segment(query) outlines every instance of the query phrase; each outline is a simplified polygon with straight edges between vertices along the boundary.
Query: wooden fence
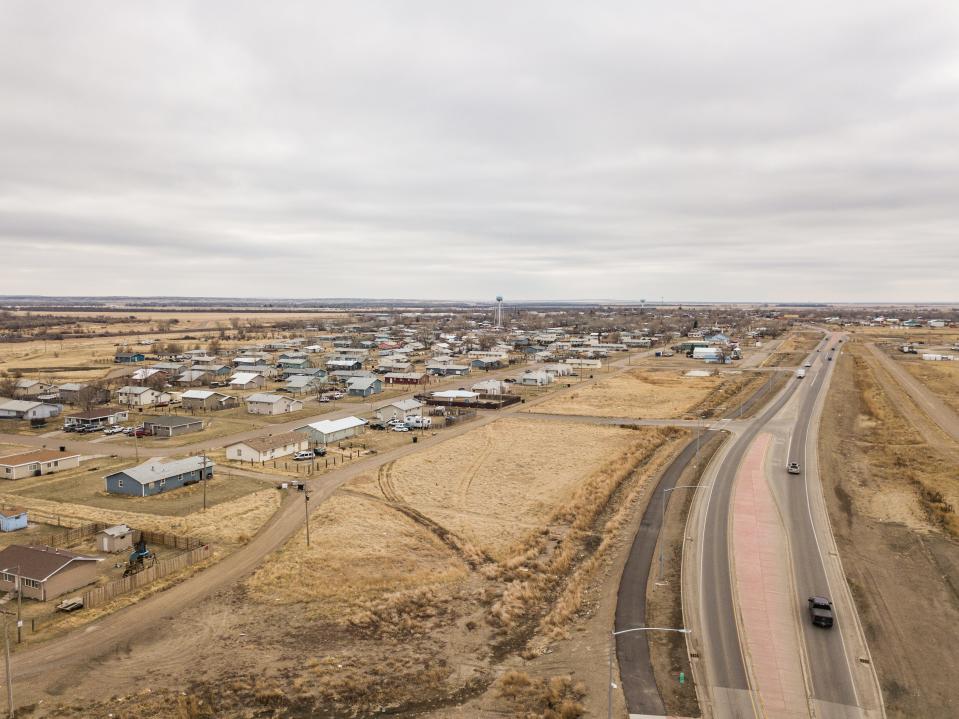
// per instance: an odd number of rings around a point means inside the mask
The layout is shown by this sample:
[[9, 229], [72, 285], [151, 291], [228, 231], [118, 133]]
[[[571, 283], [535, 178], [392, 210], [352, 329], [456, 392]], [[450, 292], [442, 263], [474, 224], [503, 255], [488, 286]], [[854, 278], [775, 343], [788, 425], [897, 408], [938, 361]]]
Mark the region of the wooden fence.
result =
[[151, 566], [136, 574], [114, 580], [105, 585], [83, 592], [82, 596], [84, 609], [101, 605], [117, 596], [131, 592], [171, 573], [185, 568], [195, 563], [209, 558], [212, 551], [210, 545], [201, 545], [189, 551], [172, 558], [157, 561], [155, 565]]

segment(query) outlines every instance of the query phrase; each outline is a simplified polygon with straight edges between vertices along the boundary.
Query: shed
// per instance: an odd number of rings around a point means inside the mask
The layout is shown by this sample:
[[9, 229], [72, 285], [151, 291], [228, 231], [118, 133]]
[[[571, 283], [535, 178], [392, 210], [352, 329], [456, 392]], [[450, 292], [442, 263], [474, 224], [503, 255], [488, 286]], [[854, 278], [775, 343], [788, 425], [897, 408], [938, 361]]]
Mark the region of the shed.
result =
[[143, 427], [155, 436], [168, 438], [202, 430], [203, 426], [203, 420], [198, 418], [174, 416], [166, 416], [146, 418], [143, 421]]
[[125, 524], [121, 524], [105, 528], [97, 533], [96, 538], [96, 544], [98, 551], [114, 553], [126, 550], [132, 548], [133, 544], [133, 536], [134, 532]]
[[25, 508], [13, 506], [15, 507], [0, 509], [0, 532], [11, 532], [27, 528], [28, 524], [28, 514]]

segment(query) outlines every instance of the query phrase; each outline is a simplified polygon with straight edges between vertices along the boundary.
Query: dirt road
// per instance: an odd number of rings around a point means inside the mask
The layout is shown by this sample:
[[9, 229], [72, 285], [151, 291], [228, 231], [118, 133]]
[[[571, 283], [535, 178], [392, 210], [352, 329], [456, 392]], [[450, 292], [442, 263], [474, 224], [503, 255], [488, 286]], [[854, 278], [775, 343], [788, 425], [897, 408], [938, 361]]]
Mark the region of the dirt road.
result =
[[959, 441], [959, 417], [953, 409], [895, 361], [890, 358], [873, 343], [867, 343], [867, 347], [882, 366], [900, 385], [918, 407], [950, 437], [955, 441]]

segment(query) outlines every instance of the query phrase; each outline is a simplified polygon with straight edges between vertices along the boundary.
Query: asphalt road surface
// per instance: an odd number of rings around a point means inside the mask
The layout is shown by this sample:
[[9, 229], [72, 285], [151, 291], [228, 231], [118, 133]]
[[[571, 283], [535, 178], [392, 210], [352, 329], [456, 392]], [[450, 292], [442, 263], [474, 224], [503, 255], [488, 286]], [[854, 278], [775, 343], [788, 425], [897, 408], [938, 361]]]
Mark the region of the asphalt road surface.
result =
[[[816, 368], [815, 376], [801, 401], [788, 452], [789, 461], [800, 462], [801, 475], [788, 475], [782, 466], [783, 481], [773, 483], [790, 543], [796, 586], [801, 595], [800, 602], [813, 595], [831, 597], [832, 593], [824, 565], [824, 559], [813, 521], [813, 512], [810, 504], [806, 470], [810, 456], [807, 452], [807, 438], [813, 417], [814, 406], [828, 375], [824, 350], [813, 363]], [[843, 641], [841, 623], [847, 620], [837, 610], [835, 620], [836, 624], [831, 631], [814, 627], [804, 614], [800, 614], [800, 625], [808, 659], [814, 699], [856, 707], [858, 699]]]
[[[654, 553], [662, 522], [664, 490], [673, 488], [684, 471], [697, 452], [699, 443], [693, 438], [671, 463], [663, 474], [647, 505], [624, 568], [618, 591], [615, 620], [615, 631], [644, 626], [646, 622], [646, 593], [648, 578], [654, 558]], [[635, 632], [616, 637], [616, 651], [621, 682], [629, 714], [663, 715], [665, 709], [657, 687], [651, 666], [647, 633]], [[711, 430], [702, 434], [701, 443], [706, 444], [718, 431]]]

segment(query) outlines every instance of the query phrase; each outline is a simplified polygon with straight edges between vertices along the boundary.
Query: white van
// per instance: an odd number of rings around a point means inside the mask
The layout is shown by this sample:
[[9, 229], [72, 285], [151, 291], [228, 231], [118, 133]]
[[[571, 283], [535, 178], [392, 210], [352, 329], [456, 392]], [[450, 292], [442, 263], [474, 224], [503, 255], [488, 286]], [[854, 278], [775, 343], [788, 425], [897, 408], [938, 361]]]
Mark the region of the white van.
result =
[[805, 377], [806, 373], [805, 368], [801, 368], [796, 371], [796, 377], [800, 379]]

